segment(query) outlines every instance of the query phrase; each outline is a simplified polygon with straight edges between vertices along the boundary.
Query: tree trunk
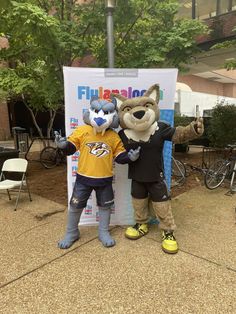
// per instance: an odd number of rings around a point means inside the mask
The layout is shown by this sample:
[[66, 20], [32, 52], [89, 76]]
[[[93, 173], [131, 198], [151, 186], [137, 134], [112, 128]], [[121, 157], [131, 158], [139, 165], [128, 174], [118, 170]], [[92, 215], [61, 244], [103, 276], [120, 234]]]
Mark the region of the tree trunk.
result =
[[52, 109], [49, 110], [50, 118], [50, 119], [47, 126], [47, 137], [50, 138], [51, 136], [51, 132], [53, 124], [57, 111]]
[[[22, 95], [22, 99], [26, 107], [29, 111], [33, 121], [33, 123], [38, 133], [40, 138], [42, 141], [44, 147], [50, 144], [48, 140], [46, 140], [39, 125], [38, 124], [36, 117], [36, 113], [31, 109], [25, 100], [24, 95]], [[47, 138], [50, 138], [51, 136], [51, 132], [56, 114], [57, 112], [57, 110], [53, 109], [49, 109], [49, 113], [50, 117], [47, 126]]]
[[32, 109], [27, 105], [26, 106], [30, 113], [35, 127], [36, 127], [37, 130], [40, 138], [43, 138], [44, 137], [42, 131], [39, 126], [36, 119], [36, 116]]

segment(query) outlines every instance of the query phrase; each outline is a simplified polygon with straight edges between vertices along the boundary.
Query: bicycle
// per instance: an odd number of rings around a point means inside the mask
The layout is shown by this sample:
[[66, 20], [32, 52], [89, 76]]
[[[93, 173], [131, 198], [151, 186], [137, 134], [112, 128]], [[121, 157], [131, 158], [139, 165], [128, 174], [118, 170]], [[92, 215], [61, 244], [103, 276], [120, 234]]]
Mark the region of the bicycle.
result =
[[190, 168], [189, 172], [194, 172], [192, 171], [197, 172], [200, 174], [205, 176], [205, 175], [207, 171], [209, 169], [202, 166], [195, 166], [187, 163], [186, 165], [188, 169], [189, 168]]
[[183, 162], [179, 160], [175, 159], [172, 155], [172, 179], [171, 186], [174, 187], [176, 186], [183, 185], [186, 179], [186, 168]]
[[206, 187], [211, 190], [215, 189], [221, 186], [224, 181], [227, 177], [230, 181], [230, 190], [231, 194], [236, 192], [236, 187], [234, 183], [235, 176], [236, 170], [236, 155], [232, 154], [235, 152], [233, 152], [236, 147], [236, 145], [227, 145], [227, 148], [229, 148], [227, 155], [229, 155], [225, 158], [223, 158], [219, 159], [210, 166], [204, 178], [204, 182]]
[[[56, 166], [61, 163], [66, 163], [66, 157], [60, 149], [53, 146], [54, 138], [42, 137], [36, 137], [32, 139], [30, 144], [28, 148], [25, 153], [25, 158], [27, 161], [31, 161], [40, 162], [43, 166], [44, 168], [49, 169], [50, 169]], [[38, 155], [38, 149], [36, 150], [31, 151], [31, 149], [35, 143], [36, 147], [39, 146], [43, 145], [44, 147]]]
[[47, 146], [41, 151], [40, 156], [40, 162], [46, 169], [50, 169], [55, 167], [61, 163], [65, 163], [66, 161], [66, 157], [62, 151], [61, 149], [55, 147], [49, 146]]

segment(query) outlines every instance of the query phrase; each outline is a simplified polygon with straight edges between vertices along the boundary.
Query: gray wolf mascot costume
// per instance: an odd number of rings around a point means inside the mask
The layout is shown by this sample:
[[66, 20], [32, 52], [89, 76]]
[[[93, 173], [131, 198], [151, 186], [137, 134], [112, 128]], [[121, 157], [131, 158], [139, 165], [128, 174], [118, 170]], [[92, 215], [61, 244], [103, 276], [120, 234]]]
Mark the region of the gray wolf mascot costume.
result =
[[159, 85], [154, 85], [149, 88], [143, 96], [129, 99], [119, 94], [111, 94], [117, 99], [118, 112], [120, 123], [122, 129], [119, 133], [124, 145], [127, 150], [141, 147], [139, 159], [129, 165], [129, 178], [132, 179], [131, 192], [136, 224], [132, 227], [128, 227], [124, 235], [130, 239], [138, 239], [148, 233], [148, 223], [150, 209], [148, 204], [150, 200], [155, 215], [160, 222], [159, 226], [163, 230], [162, 235], [162, 249], [167, 253], [177, 253], [178, 249], [178, 245], [173, 233], [176, 228], [172, 212], [169, 193], [166, 184], [164, 175], [163, 154], [164, 143], [166, 140], [175, 143], [183, 143], [187, 141], [198, 137], [202, 135], [204, 130], [203, 125], [202, 118], [197, 119], [185, 127], [172, 127], [166, 123], [159, 121], [159, 109], [158, 105], [159, 99]]
[[62, 240], [57, 243], [60, 249], [68, 249], [80, 236], [78, 226], [83, 209], [87, 206], [87, 201], [93, 189], [95, 190], [97, 203], [99, 211], [99, 217], [98, 238], [105, 247], [110, 247], [115, 245], [115, 241], [111, 236], [108, 229], [110, 221], [111, 210], [114, 205], [114, 198], [112, 186], [113, 172], [112, 165], [114, 160], [118, 163], [122, 164], [134, 161], [139, 157], [139, 148], [132, 150], [126, 151], [119, 136], [112, 128], [118, 127], [118, 115], [116, 110], [116, 106], [112, 101], [93, 98], [90, 104], [90, 109], [84, 112], [83, 118], [86, 125], [77, 127], [73, 133], [67, 138], [61, 138], [58, 133], [55, 140], [58, 147], [67, 155], [71, 155], [78, 151], [80, 152], [76, 180], [70, 202], [68, 213], [66, 234]]

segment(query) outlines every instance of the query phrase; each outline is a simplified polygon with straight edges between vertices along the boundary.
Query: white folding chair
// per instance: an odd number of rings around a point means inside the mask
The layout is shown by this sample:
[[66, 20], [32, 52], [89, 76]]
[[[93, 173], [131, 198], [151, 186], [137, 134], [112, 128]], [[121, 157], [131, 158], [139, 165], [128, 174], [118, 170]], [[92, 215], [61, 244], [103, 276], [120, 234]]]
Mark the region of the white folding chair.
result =
[[[28, 161], [24, 159], [18, 158], [13, 158], [5, 161], [3, 164], [0, 177], [0, 190], [7, 190], [9, 200], [11, 200], [10, 190], [18, 192], [14, 210], [16, 210], [21, 192], [28, 192], [29, 198], [31, 202], [32, 200], [29, 188], [27, 183], [26, 176], [26, 172], [28, 164]], [[5, 174], [10, 172], [13, 172], [17, 174], [21, 177], [21, 180], [17, 180], [7, 179], [7, 174]]]

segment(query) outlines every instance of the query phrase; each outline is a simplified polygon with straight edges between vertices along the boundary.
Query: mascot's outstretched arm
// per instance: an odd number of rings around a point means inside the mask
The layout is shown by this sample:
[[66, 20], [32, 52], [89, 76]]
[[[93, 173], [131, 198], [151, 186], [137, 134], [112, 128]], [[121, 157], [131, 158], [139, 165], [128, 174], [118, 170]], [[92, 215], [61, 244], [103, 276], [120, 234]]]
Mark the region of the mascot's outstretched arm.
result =
[[55, 137], [55, 143], [58, 148], [62, 150], [63, 150], [64, 154], [69, 156], [70, 155], [74, 154], [76, 152], [76, 148], [71, 142], [67, 141], [67, 139], [66, 137], [62, 137], [59, 133], [60, 132], [55, 131], [54, 133]]
[[203, 119], [201, 118], [197, 118], [196, 120], [191, 122], [189, 125], [185, 126], [177, 126], [175, 130], [175, 132], [172, 138], [173, 143], [178, 144], [180, 144], [196, 138], [202, 135], [204, 131]]

